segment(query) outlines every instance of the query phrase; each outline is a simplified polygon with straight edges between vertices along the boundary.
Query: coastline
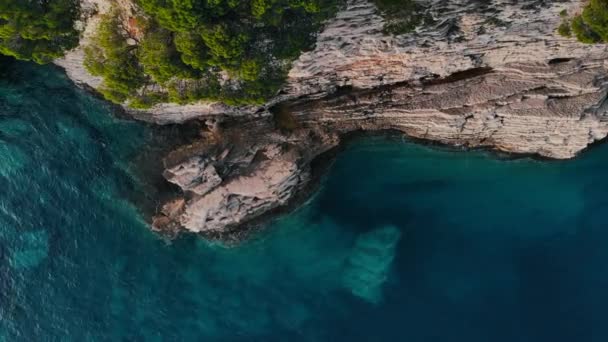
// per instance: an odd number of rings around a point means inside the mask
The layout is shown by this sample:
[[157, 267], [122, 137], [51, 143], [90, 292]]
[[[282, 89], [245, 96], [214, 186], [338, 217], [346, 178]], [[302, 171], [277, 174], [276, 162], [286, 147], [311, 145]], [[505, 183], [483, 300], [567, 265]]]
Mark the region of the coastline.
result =
[[193, 233], [181, 231], [177, 233], [154, 230], [158, 234], [171, 239], [176, 238], [181, 234], [191, 234], [198, 235], [210, 241], [219, 242], [228, 247], [235, 246], [252, 238], [258, 233], [266, 228], [271, 222], [294, 212], [313, 199], [322, 186], [324, 180], [329, 174], [334, 163], [339, 156], [343, 152], [351, 145], [365, 139], [377, 139], [397, 140], [448, 151], [454, 153], [467, 153], [473, 151], [480, 151], [488, 153], [493, 158], [506, 161], [526, 159], [530, 159], [545, 163], [566, 162], [579, 158], [590, 149], [598, 147], [608, 141], [608, 138], [598, 141], [572, 158], [566, 159], [556, 159], [534, 154], [530, 154], [502, 151], [492, 147], [469, 147], [457, 146], [420, 138], [410, 137], [400, 131], [391, 129], [376, 131], [351, 131], [340, 136], [340, 144], [320, 154], [311, 161], [312, 176], [309, 182], [290, 199], [287, 204], [277, 207], [247, 221], [231, 227], [221, 232], [207, 232]]
[[[525, 158], [516, 154], [505, 154], [486, 148], [468, 148], [409, 138], [396, 131], [355, 131], [341, 135], [339, 144], [311, 159], [311, 179], [286, 205], [270, 211], [231, 234], [215, 237], [224, 243], [211, 243], [186, 231], [174, 240], [149, 231], [134, 206], [118, 193], [133, 189], [125, 172], [132, 155], [143, 154], [132, 166], [164, 183], [160, 151], [144, 149], [143, 138], [154, 134], [129, 120], [113, 120], [106, 105], [77, 88], [44, 66], [35, 82], [22, 74], [21, 83], [41, 86], [23, 88], [11, 103], [10, 115], [46, 122], [39, 134], [24, 133], [12, 142], [32, 152], [18, 172], [7, 178], [4, 213], [3, 267], [10, 281], [6, 285], [9, 335], [36, 340], [66, 332], [108, 339], [107, 326], [113, 326], [112, 339], [144, 338], [195, 339], [205, 335], [210, 341], [250, 336], [254, 339], [322, 339], [333, 336], [357, 340], [402, 336], [403, 316], [417, 317], [418, 330], [407, 333], [415, 338], [434, 334], [426, 326], [436, 326], [436, 312], [446, 312], [449, 322], [442, 322], [448, 341], [454, 327], [460, 336], [484, 339], [501, 338], [523, 312], [531, 312], [524, 326], [516, 326], [511, 335], [550, 338], [570, 332], [574, 336], [589, 327], [584, 318], [602, 311], [595, 293], [603, 293], [602, 281], [596, 281], [607, 259], [604, 246], [608, 236], [602, 215], [608, 181], [603, 175], [608, 163], [604, 148], [558, 164], [526, 159], [514, 162], [493, 160]], [[487, 310], [502, 306], [505, 325], [480, 337], [477, 328], [460, 330], [463, 320], [478, 322]], [[556, 305], [573, 307], [590, 302], [590, 309], [551, 316]], [[365, 295], [369, 283], [384, 300], [380, 303]], [[556, 318], [570, 324], [558, 331], [552, 328]], [[399, 237], [385, 238], [386, 227], [400, 232]], [[174, 126], [174, 136], [186, 135], [187, 127]], [[196, 146], [183, 150], [201, 156], [204, 148]], [[284, 132], [284, 143], [299, 146]], [[71, 132], [84, 134], [62, 134], [61, 124]], [[238, 134], [249, 131], [235, 123]], [[29, 95], [38, 100], [25, 107]], [[362, 317], [363, 324], [353, 324], [354, 317]], [[367, 282], [350, 282], [356, 275]], [[170, 129], [164, 140], [171, 143]], [[412, 296], [431, 300], [412, 301]], [[154, 200], [155, 193], [142, 193]], [[13, 260], [22, 260], [18, 269]]]
[[[148, 226], [152, 228], [153, 217], [158, 214], [163, 203], [179, 195], [182, 191], [178, 186], [168, 181], [163, 175], [165, 168], [165, 158], [176, 149], [184, 145], [191, 143], [200, 137], [201, 122], [197, 119], [192, 119], [182, 123], [160, 124], [151, 120], [145, 120], [120, 105], [108, 101], [94, 88], [85, 82], [77, 82], [70, 78], [64, 66], [51, 63], [50, 67], [61, 73], [75, 87], [104, 104], [110, 111], [110, 115], [117, 120], [125, 120], [135, 122], [145, 127], [150, 131], [148, 140], [141, 150], [131, 156], [128, 165], [128, 170], [134, 180], [141, 188], [136, 191], [121, 191], [119, 195], [133, 204]], [[177, 237], [176, 232], [166, 232], [150, 229], [153, 233], [157, 233], [161, 239], [173, 239]]]
[[[441, 78], [430, 80], [421, 80], [420, 86], [408, 83], [390, 84], [371, 89], [340, 88], [336, 92], [321, 98], [302, 98], [273, 103], [266, 111], [274, 116], [271, 120], [267, 115], [261, 118], [242, 118], [230, 116], [218, 117], [199, 117], [180, 123], [166, 124], [145, 120], [123, 107], [105, 101], [96, 90], [84, 84], [73, 82], [75, 86], [108, 104], [117, 118], [137, 121], [153, 130], [152, 141], [133, 161], [133, 172], [146, 184], [146, 191], [140, 196], [129, 196], [136, 205], [151, 228], [162, 237], [171, 239], [186, 231], [177, 220], [171, 217], [172, 229], [154, 227], [155, 218], [163, 214], [163, 205], [177, 198], [188, 201], [187, 191], [169, 180], [164, 174], [168, 168], [197, 155], [205, 156], [204, 151], [218, 149], [220, 144], [229, 149], [247, 149], [251, 146], [239, 146], [243, 136], [256, 135], [251, 133], [230, 134], [222, 143], [208, 139], [214, 124], [218, 130], [236, 131], [253, 124], [261, 135], [278, 135], [286, 143], [299, 145], [298, 149], [305, 150], [311, 145], [310, 157], [305, 157], [298, 168], [310, 168], [310, 177], [303, 185], [295, 187], [286, 202], [233, 224], [228, 224], [221, 230], [211, 230], [195, 233], [207, 239], [220, 241], [231, 246], [245, 240], [276, 218], [291, 213], [312, 197], [319, 187], [338, 154], [356, 140], [373, 136], [395, 137], [419, 144], [451, 149], [458, 152], [480, 150], [488, 151], [496, 158], [512, 159], [531, 158], [542, 161], [556, 161], [564, 158], [553, 158], [537, 153], [527, 153], [507, 151], [476, 137], [470, 144], [467, 140], [444, 141], [415, 132], [411, 134], [407, 128], [401, 128], [389, 120], [373, 117], [351, 122], [338, 120], [323, 123], [326, 116], [324, 110], [330, 113], [344, 107], [348, 112], [365, 111], [366, 103], [360, 104], [360, 98], [370, 98], [384, 105], [395, 106], [399, 106], [401, 102], [392, 95], [406, 89], [450, 86], [455, 82], [473, 82], [477, 79], [494, 76], [490, 68], [477, 68]], [[336, 135], [335, 142], [321, 142], [320, 146], [314, 147], [316, 138], [301, 139], [302, 132], [312, 132], [324, 136]], [[282, 130], [276, 116], [283, 112], [296, 126]], [[604, 142], [605, 138], [585, 146], [586, 150]], [[175, 151], [180, 151], [177, 158], [171, 158]], [[319, 153], [315, 149], [329, 148]], [[173, 159], [168, 166], [167, 159]], [[187, 149], [195, 144], [195, 149]], [[580, 150], [574, 157], [580, 155]]]
[[[142, 120], [122, 107], [105, 101], [96, 90], [81, 84], [73, 83], [96, 98], [100, 99], [110, 106], [113, 115], [120, 119], [133, 120], [140, 122], [153, 130], [152, 139], [148, 146], [132, 160], [132, 171], [146, 186], [146, 192], [141, 196], [129, 196], [152, 229], [163, 238], [172, 239], [187, 231], [182, 228], [166, 230], [153, 228], [154, 217], [161, 213], [163, 204], [173, 199], [184, 196], [184, 190], [170, 181], [162, 174], [167, 168], [166, 160], [176, 151], [190, 145], [199, 145], [198, 150], [186, 151], [184, 155], [172, 161], [175, 165], [180, 160], [186, 160], [191, 155], [196, 155], [202, 149], [214, 148], [213, 144], [201, 135], [207, 128], [203, 118], [192, 119], [182, 123], [164, 125]], [[364, 127], [350, 128], [338, 133], [338, 144], [315, 156], [309, 161], [311, 177], [301, 188], [297, 189], [289, 200], [285, 203], [237, 224], [227, 225], [224, 231], [203, 231], [196, 234], [210, 240], [220, 241], [228, 245], [235, 245], [247, 239], [254, 233], [262, 229], [270, 222], [277, 218], [292, 212], [312, 198], [330, 169], [337, 156], [352, 143], [357, 140], [369, 137], [392, 137], [427, 146], [445, 148], [458, 152], [481, 150], [490, 152], [495, 158], [506, 159], [515, 159], [530, 158], [545, 162], [558, 161], [563, 159], [552, 158], [535, 153], [524, 153], [504, 151], [494, 146], [460, 146], [440, 141], [412, 136], [399, 129], [392, 128], [368, 129]], [[235, 118], [225, 118], [217, 124], [234, 129], [243, 126], [242, 120]], [[302, 99], [295, 101], [287, 101], [275, 104], [269, 110], [280, 108], [289, 111], [291, 106], [307, 99]], [[334, 101], [341, 96], [352, 96], [346, 92], [334, 94], [320, 101]], [[592, 143], [574, 157], [586, 150], [603, 143], [607, 139], [602, 139]], [[297, 130], [311, 129], [310, 122], [306, 122], [302, 128], [299, 122]], [[270, 135], [281, 131], [274, 122], [275, 128], [268, 128]], [[259, 119], [251, 118], [252, 122], [266, 122], [261, 125], [268, 125], [268, 119]], [[433, 80], [432, 84], [447, 84], [448, 80]], [[288, 136], [292, 133], [288, 131], [279, 134]], [[227, 145], [234, 145], [239, 143], [227, 141]], [[373, 89], [362, 91], [366, 93], [373, 92]], [[487, 70], [483, 69], [482, 75], [487, 75]], [[390, 89], [400, 85], [389, 85]]]
[[[530, 2], [507, 4], [493, 0], [482, 8], [470, 4], [431, 2], [428, 9], [451, 23], [449, 33], [440, 22], [403, 35], [386, 35], [383, 29], [385, 22], [373, 3], [363, 0], [348, 0], [346, 7], [319, 32], [315, 48], [305, 52], [293, 63], [283, 88], [263, 106], [236, 107], [204, 102], [188, 105], [166, 104], [142, 112], [116, 106], [117, 116], [145, 122], [154, 127], [174, 124], [174, 138], [165, 140], [166, 148], [154, 148], [135, 162], [157, 189], [144, 196], [154, 204], [143, 205], [142, 213], [155, 229], [169, 236], [192, 231], [210, 239], [239, 240], [277, 216], [290, 212], [306, 201], [317, 188], [335, 158], [354, 138], [365, 136], [396, 135], [417, 143], [433, 146], [447, 146], [455, 151], [488, 150], [496, 157], [509, 159], [530, 158], [544, 161], [569, 159], [603, 142], [608, 134], [608, 111], [604, 104], [608, 87], [608, 71], [603, 64], [608, 51], [601, 46], [584, 45], [556, 34], [562, 10], [580, 9], [582, 2], [554, 3], [545, 8]], [[77, 48], [59, 62], [78, 85], [98, 97], [94, 87], [101, 80], [90, 76], [82, 66], [82, 48]], [[95, 32], [95, 20], [86, 26], [90, 34]]]

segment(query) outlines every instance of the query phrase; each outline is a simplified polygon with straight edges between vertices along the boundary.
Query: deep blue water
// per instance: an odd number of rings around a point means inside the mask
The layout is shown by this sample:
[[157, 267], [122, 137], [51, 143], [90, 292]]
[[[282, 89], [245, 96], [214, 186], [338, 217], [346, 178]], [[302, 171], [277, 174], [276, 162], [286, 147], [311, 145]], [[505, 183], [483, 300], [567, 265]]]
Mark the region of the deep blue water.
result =
[[0, 341], [550, 341], [608, 341], [608, 290], [608, 145], [598, 146], [572, 161], [544, 162], [528, 159], [504, 160], [491, 153], [428, 147], [393, 138], [370, 138], [351, 144], [338, 158], [316, 196], [299, 210], [278, 220], [252, 240], [236, 248], [225, 248], [188, 235], [169, 244], [150, 232], [127, 196], [145, 191], [141, 182], [130, 170], [131, 161], [152, 137], [150, 127], [112, 117], [108, 106], [75, 88], [55, 69], [14, 63], [0, 75]]

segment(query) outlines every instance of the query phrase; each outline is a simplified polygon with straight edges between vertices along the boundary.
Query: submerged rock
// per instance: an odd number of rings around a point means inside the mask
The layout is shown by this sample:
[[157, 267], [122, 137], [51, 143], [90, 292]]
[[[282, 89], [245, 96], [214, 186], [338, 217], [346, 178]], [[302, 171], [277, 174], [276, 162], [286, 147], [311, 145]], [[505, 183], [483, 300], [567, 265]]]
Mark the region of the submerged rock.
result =
[[48, 255], [49, 250], [48, 239], [48, 235], [47, 231], [41, 230], [42, 231], [20, 233], [14, 247], [9, 256], [9, 262], [11, 266], [16, 269], [26, 269], [38, 266]]
[[28, 156], [22, 149], [17, 146], [10, 145], [3, 143], [0, 139], [0, 176], [8, 178], [16, 174], [26, 166], [30, 158]]
[[363, 234], [357, 239], [353, 248], [350, 256], [347, 261], [343, 277], [343, 285], [347, 289], [354, 295], [374, 304], [379, 303], [382, 299], [382, 287], [387, 280], [391, 266], [395, 256], [396, 247], [401, 235], [400, 231], [396, 226], [388, 225]]

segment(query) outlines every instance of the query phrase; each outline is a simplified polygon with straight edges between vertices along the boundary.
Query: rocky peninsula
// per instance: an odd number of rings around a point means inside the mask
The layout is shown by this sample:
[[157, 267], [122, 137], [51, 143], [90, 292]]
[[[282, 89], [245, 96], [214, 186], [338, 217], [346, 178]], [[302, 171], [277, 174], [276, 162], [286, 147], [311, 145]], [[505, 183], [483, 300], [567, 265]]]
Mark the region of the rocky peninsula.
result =
[[[159, 104], [145, 110], [125, 109], [136, 118], [161, 124], [197, 121], [202, 122], [201, 138], [165, 156], [165, 179], [181, 188], [181, 193], [161, 205], [152, 223], [155, 230], [171, 233], [187, 231], [228, 239], [243, 233], [243, 228], [301, 200], [315, 180], [314, 161], [339, 146], [344, 137], [355, 132], [396, 131], [413, 138], [470, 148], [482, 147], [510, 153], [535, 155], [555, 159], [572, 158], [591, 144], [605, 138], [608, 133], [606, 96], [608, 71], [605, 63], [608, 53], [605, 45], [585, 44], [558, 34], [561, 13], [580, 13], [584, 1], [517, 1], [431, 0], [424, 2], [425, 16], [432, 18], [411, 32], [397, 35], [386, 33], [386, 21], [374, 3], [367, 0], [350, 0], [322, 27], [313, 50], [303, 53], [292, 65], [286, 82], [272, 99], [261, 105], [230, 106], [216, 102], [201, 102], [187, 105]], [[97, 29], [99, 16], [110, 10], [112, 3], [108, 0], [82, 0], [84, 30], [80, 46], [56, 61], [77, 84], [96, 90], [102, 79], [89, 74], [83, 66], [84, 46]], [[128, 0], [117, 0], [126, 21], [138, 11], [136, 5]]]

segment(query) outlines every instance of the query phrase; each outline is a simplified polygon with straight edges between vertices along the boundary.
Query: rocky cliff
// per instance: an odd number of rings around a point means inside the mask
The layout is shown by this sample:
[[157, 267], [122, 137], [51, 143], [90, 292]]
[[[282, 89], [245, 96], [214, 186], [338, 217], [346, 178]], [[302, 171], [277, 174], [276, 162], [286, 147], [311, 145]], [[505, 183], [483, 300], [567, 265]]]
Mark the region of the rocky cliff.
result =
[[[582, 8], [582, 2], [434, 0], [425, 3], [426, 11], [434, 20], [407, 34], [392, 37], [382, 33], [385, 22], [372, 3], [365, 0], [351, 0], [319, 35], [315, 49], [302, 55], [294, 64], [285, 87], [278, 96], [263, 107], [231, 108], [216, 104], [196, 104], [184, 107], [171, 105], [159, 106], [139, 115], [161, 123], [197, 119], [206, 120], [209, 127], [201, 141], [183, 148], [167, 158], [166, 179], [183, 189], [183, 194], [165, 205], [154, 221], [156, 229], [174, 231], [183, 229], [218, 236], [230, 235], [243, 225], [293, 202], [312, 182], [311, 162], [321, 154], [338, 145], [342, 135], [355, 131], [397, 130], [409, 136], [454, 145], [491, 148], [507, 152], [531, 154], [552, 158], [569, 158], [608, 134], [607, 107], [605, 103], [608, 75], [604, 61], [608, 55], [604, 45], [586, 45], [558, 36], [556, 32], [562, 9], [574, 14]], [[96, 86], [79, 75], [75, 51], [60, 62], [74, 79]]]

